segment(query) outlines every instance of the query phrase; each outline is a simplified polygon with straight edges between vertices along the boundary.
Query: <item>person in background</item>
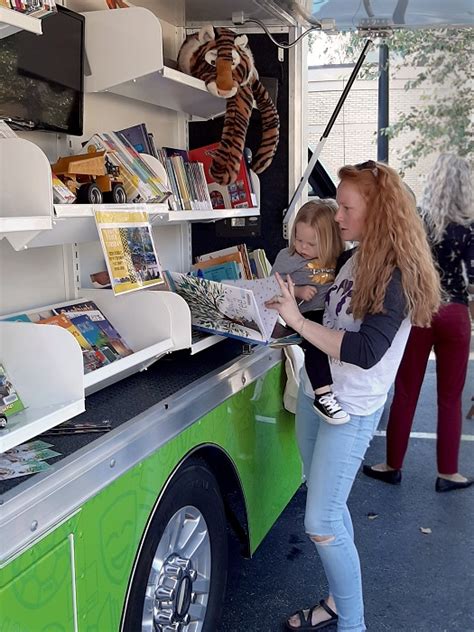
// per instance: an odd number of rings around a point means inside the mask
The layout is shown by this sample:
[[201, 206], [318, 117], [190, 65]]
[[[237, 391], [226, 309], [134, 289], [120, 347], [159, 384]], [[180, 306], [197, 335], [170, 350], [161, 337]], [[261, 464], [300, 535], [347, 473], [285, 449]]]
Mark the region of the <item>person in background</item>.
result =
[[[344, 249], [344, 244], [339, 230], [334, 218], [337, 210], [337, 204], [332, 199], [323, 199], [305, 203], [298, 212], [293, 225], [289, 247], [282, 249], [277, 256], [270, 274], [290, 275], [295, 285], [294, 291], [301, 313], [314, 322], [322, 323], [326, 295], [335, 278], [335, 267], [337, 259]], [[330, 423], [346, 423], [350, 416], [340, 407], [331, 390], [332, 380], [328, 356], [316, 347], [304, 341], [306, 370], [314, 391], [314, 409]]]
[[424, 229], [413, 199], [394, 170], [383, 163], [369, 161], [363, 164], [345, 166], [339, 170], [340, 181], [337, 191], [338, 210], [335, 217], [344, 241], [357, 241], [359, 246], [339, 256], [335, 280], [327, 295], [323, 325], [308, 320], [300, 313], [295, 299], [294, 284], [288, 275], [286, 284], [277, 273], [281, 293], [267, 303], [268, 307], [277, 309], [284, 320], [304, 338], [330, 356], [334, 395], [350, 415], [350, 421], [341, 425], [328, 424], [314, 411], [312, 387], [304, 367], [301, 374], [296, 416], [296, 431], [307, 483], [305, 527], [321, 558], [329, 585], [329, 595], [311, 608], [297, 611], [285, 623], [287, 630], [318, 630], [337, 621], [339, 631], [364, 632], [365, 626], [360, 564], [347, 502], [355, 477], [381, 416], [386, 399], [401, 360], [411, 325], [428, 326], [440, 303], [439, 277], [435, 269]]
[[474, 292], [474, 219], [470, 167], [465, 159], [445, 153], [439, 156], [427, 180], [421, 204], [421, 212], [440, 275], [443, 294], [441, 307], [428, 328], [413, 326], [397, 376], [386, 434], [386, 450], [387, 462], [371, 466], [365, 464], [362, 471], [368, 476], [392, 484], [400, 484], [402, 476], [402, 467], [408, 444], [410, 433], [429, 356], [433, 348], [436, 360], [438, 417], [437, 436], [437, 454], [438, 476], [434, 487], [438, 493], [466, 488], [473, 484], [474, 479], [469, 479], [457, 472], [462, 425], [462, 393], [466, 378], [469, 357], [471, 329], [468, 303]]

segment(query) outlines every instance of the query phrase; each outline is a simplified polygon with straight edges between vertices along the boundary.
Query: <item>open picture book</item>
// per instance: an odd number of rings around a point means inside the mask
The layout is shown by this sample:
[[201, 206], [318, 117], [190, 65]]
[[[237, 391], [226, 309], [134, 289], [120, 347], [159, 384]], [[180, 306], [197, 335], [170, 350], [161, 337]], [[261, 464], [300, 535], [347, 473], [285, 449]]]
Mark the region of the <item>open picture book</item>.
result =
[[278, 311], [265, 308], [265, 302], [280, 292], [278, 284], [274, 276], [263, 279], [218, 282], [190, 275], [166, 271], [165, 276], [171, 289], [183, 297], [189, 306], [191, 313], [193, 327], [212, 333], [236, 338], [251, 343], [268, 344], [273, 343], [273, 333], [278, 320]]

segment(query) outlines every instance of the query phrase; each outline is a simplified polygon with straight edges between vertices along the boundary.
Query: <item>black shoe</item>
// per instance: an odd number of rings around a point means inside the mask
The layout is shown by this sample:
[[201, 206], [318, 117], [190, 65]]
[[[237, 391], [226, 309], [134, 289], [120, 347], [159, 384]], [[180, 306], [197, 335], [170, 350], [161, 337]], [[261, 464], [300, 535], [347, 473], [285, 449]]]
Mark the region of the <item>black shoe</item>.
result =
[[437, 476], [435, 487], [436, 492], [446, 492], [458, 489], [464, 489], [471, 486], [474, 482], [474, 479], [469, 479], [463, 482], [459, 482], [446, 479]]
[[331, 391], [320, 395], [316, 395], [313, 404], [313, 409], [328, 422], [332, 424], [338, 425], [346, 423], [350, 420], [349, 414], [341, 408], [334, 395]]
[[367, 465], [363, 465], [363, 473], [370, 477], [393, 485], [397, 485], [401, 483], [402, 473], [400, 469], [391, 470], [385, 471], [379, 471], [372, 468], [374, 467]]

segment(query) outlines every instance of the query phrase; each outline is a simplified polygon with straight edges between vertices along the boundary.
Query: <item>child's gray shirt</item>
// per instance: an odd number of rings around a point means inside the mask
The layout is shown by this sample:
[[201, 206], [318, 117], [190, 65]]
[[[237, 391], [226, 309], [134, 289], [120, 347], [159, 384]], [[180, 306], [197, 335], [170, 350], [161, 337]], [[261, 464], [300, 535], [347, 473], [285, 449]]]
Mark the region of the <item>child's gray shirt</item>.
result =
[[309, 301], [304, 301], [299, 307], [302, 314], [311, 311], [324, 309], [326, 295], [333, 282], [321, 284], [315, 281], [316, 272], [321, 269], [318, 259], [309, 260], [296, 253], [290, 255], [289, 248], [284, 248], [278, 253], [270, 274], [277, 272], [284, 277], [288, 274], [291, 276], [293, 283], [297, 286], [314, 286], [317, 290], [317, 294]]

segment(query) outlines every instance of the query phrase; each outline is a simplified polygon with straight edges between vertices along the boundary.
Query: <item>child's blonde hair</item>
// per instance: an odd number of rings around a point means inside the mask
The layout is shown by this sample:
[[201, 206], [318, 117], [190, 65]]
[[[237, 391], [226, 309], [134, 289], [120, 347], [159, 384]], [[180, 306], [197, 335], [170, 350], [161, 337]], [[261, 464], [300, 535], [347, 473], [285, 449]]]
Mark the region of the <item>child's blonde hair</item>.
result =
[[296, 250], [295, 246], [296, 228], [298, 223], [304, 223], [311, 226], [316, 232], [319, 254], [318, 258], [323, 268], [334, 267], [337, 259], [344, 249], [344, 244], [338, 226], [335, 221], [335, 217], [338, 207], [336, 202], [331, 199], [319, 199], [315, 201], [310, 201], [304, 204], [297, 213], [292, 229], [289, 248], [289, 254], [295, 254]]

